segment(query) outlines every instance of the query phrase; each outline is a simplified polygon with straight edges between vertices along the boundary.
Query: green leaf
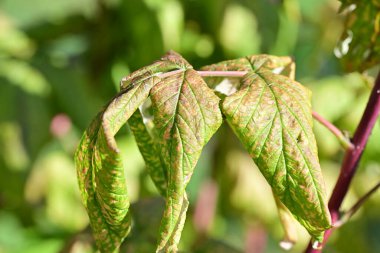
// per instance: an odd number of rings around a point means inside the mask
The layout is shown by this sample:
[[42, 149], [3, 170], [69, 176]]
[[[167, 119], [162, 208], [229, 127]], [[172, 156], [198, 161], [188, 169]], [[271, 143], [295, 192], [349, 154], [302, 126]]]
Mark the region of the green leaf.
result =
[[[135, 85], [148, 80], [152, 80], [153, 77], [156, 77], [163, 72], [167, 72], [168, 71], [177, 69], [180, 67], [177, 63], [172, 61], [168, 61], [164, 56], [161, 60], [154, 63], [150, 65], [137, 70], [126, 77], [122, 79], [120, 86], [121, 86], [121, 91], [123, 91], [131, 89]], [[170, 54], [171, 52], [167, 53]]]
[[331, 226], [330, 215], [327, 206], [323, 181], [317, 153], [316, 141], [312, 129], [312, 115], [310, 101], [310, 93], [305, 87], [285, 76], [274, 74], [266, 69], [260, 69], [256, 72], [251, 71], [243, 78], [241, 89], [224, 100], [222, 107], [223, 112], [228, 122], [239, 138], [271, 186], [274, 193], [316, 240], [322, 240], [323, 232]]
[[222, 123], [221, 113], [219, 109], [219, 98], [209, 89], [204, 81], [192, 67], [183, 59], [178, 55], [172, 52], [163, 59], [174, 62], [180, 66], [180, 70], [172, 73], [164, 78], [152, 88], [150, 95], [152, 101], [152, 105], [155, 125], [157, 129], [160, 143], [160, 154], [167, 170], [168, 180], [168, 187], [166, 199], [166, 205], [161, 225], [159, 243], [157, 252], [175, 252], [185, 217], [185, 213], [187, 208], [187, 202], [185, 192], [185, 188], [189, 181], [201, 152], [204, 146]]
[[110, 148], [106, 139], [110, 133], [106, 133], [104, 129], [101, 125], [103, 113], [100, 113], [86, 131], [77, 150], [75, 158], [80, 189], [83, 201], [90, 219], [90, 222], [97, 245], [101, 252], [114, 252], [119, 246], [124, 237], [129, 233], [130, 227], [130, 216], [128, 212], [129, 204], [124, 175], [124, 170], [117, 150]]
[[[125, 124], [132, 114], [145, 100], [148, 97], [150, 90], [159, 79], [152, 70], [144, 72], [142, 77], [136, 75], [136, 72], [131, 74], [134, 78], [109, 104], [95, 119], [90, 126], [85, 132], [80, 143], [75, 156], [79, 185], [83, 201], [88, 213], [96, 242], [98, 247], [101, 252], [113, 252], [118, 249], [122, 241], [127, 235], [130, 229], [130, 225], [129, 202], [125, 180], [124, 169], [121, 159], [119, 150], [114, 137], [124, 123]], [[159, 72], [159, 67], [154, 69]]]
[[254, 55], [232, 60], [223, 61], [218, 63], [202, 67], [202, 70], [226, 71], [245, 71], [256, 70], [260, 68], [264, 68], [268, 70], [273, 70], [277, 68], [285, 68], [290, 66], [294, 64], [292, 59], [290, 57], [286, 56], [281, 57], [263, 54], [261, 55]]
[[148, 172], [157, 188], [162, 196], [166, 196], [167, 182], [167, 177], [165, 168], [161, 161], [159, 153], [159, 148], [150, 135], [143, 121], [142, 113], [137, 109], [136, 111], [131, 117], [128, 121], [128, 123], [132, 132], [135, 137], [136, 142], [146, 164]]

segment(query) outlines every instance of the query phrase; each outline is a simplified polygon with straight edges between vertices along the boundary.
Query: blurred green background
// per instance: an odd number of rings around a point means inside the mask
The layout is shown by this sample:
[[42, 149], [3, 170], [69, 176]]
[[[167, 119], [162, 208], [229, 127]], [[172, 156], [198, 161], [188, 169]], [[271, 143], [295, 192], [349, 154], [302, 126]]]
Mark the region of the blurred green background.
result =
[[[50, 253], [57, 252], [86, 253], [95, 252], [88, 226], [88, 218], [80, 201], [73, 161], [73, 154], [81, 134], [95, 115], [110, 98], [117, 93], [120, 79], [129, 73], [154, 61], [171, 48], [180, 53], [196, 68], [219, 61], [254, 54], [264, 53], [293, 56], [297, 65], [297, 80], [306, 85], [313, 91], [313, 106], [315, 110], [342, 129], [352, 134], [360, 118], [373, 82], [372, 75], [344, 74], [334, 50], [343, 28], [344, 17], [336, 14], [340, 3], [334, 0], [307, 1], [297, 0], [110, 0], [32, 0], [1, 0], [0, 5], [0, 253]], [[283, 235], [274, 202], [269, 188], [258, 170], [227, 127], [223, 126], [204, 150], [188, 189], [191, 204], [180, 247], [185, 252], [284, 252], [278, 245]], [[146, 173], [142, 159], [126, 126], [118, 136], [118, 144], [123, 151], [129, 192], [134, 203], [132, 210], [135, 221], [132, 233], [122, 248], [122, 252], [153, 252], [158, 226], [163, 204]], [[349, 222], [334, 233], [326, 247], [326, 252], [337, 253], [380, 252], [380, 196], [376, 193]], [[343, 209], [349, 208], [356, 200], [378, 182], [380, 177], [380, 124], [376, 124]], [[343, 152], [334, 136], [316, 122], [315, 129], [321, 162], [329, 195], [337, 177]], [[298, 227], [299, 242], [290, 252], [302, 252], [308, 240], [305, 230]]]

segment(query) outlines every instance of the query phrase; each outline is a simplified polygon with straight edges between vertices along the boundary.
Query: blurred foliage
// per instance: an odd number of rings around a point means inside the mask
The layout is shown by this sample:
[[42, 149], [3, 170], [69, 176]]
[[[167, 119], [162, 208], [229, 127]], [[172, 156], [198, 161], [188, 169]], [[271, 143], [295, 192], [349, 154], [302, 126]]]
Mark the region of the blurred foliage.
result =
[[335, 52], [338, 58], [342, 58], [345, 68], [349, 71], [361, 71], [361, 72], [378, 64], [378, 59], [380, 56], [380, 45], [379, 41], [380, 25], [380, 1], [376, 0], [367, 0], [363, 1], [349, 0], [341, 0], [342, 4], [340, 9], [347, 14], [345, 25], [345, 30], [340, 41], [339, 46]]
[[[376, 70], [379, 49], [372, 44], [377, 35], [379, 19], [375, 8], [357, 6], [346, 24], [344, 14], [337, 15], [341, 3], [334, 0], [309, 1], [295, 0], [209, 0], [123, 0], [48, 1], [2, 0], [0, 4], [0, 253], [37, 252], [42, 253], [59, 252], [86, 253], [95, 252], [88, 228], [88, 220], [79, 198], [72, 157], [80, 135], [103, 105], [116, 93], [121, 78], [129, 73], [156, 60], [169, 49], [177, 50], [195, 67], [250, 54], [267, 53], [293, 56], [297, 65], [296, 79], [313, 90], [313, 108], [351, 136], [362, 114]], [[270, 188], [231, 133], [227, 126], [223, 126], [205, 149], [198, 164], [188, 188], [190, 204], [189, 213], [180, 245], [184, 252], [243, 252], [249, 249], [250, 239], [263, 252], [282, 252], [278, 245], [283, 235]], [[152, 211], [160, 217], [160, 201], [149, 201], [158, 194], [144, 168], [143, 161], [127, 128], [118, 134], [118, 144], [123, 152], [131, 201], [141, 199], [133, 210], [135, 225], [125, 244], [125, 252], [141, 251], [149, 252], [147, 241], [155, 241], [156, 229], [144, 222], [154, 223]], [[336, 232], [326, 247], [327, 252], [362, 253], [380, 252], [379, 238], [380, 234], [380, 198], [376, 193], [350, 221]], [[377, 124], [369, 141], [357, 174], [343, 207], [348, 208], [380, 179], [380, 124]], [[315, 129], [321, 162], [328, 192], [332, 189], [338, 174], [343, 152], [334, 136], [316, 122]], [[217, 182], [219, 189], [217, 209], [209, 230], [200, 232], [191, 221], [199, 197], [201, 186], [211, 178]], [[366, 49], [374, 50], [367, 65], [359, 65], [361, 61], [343, 57], [345, 62], [360, 70], [373, 66], [364, 76], [354, 73], [346, 75], [333, 52], [346, 25], [352, 25], [353, 39], [350, 46], [364, 40], [368, 45], [359, 48], [353, 56], [358, 59], [367, 54]], [[291, 252], [301, 252], [308, 240], [305, 230], [298, 226], [299, 242]], [[363, 1], [378, 7], [377, 1]]]

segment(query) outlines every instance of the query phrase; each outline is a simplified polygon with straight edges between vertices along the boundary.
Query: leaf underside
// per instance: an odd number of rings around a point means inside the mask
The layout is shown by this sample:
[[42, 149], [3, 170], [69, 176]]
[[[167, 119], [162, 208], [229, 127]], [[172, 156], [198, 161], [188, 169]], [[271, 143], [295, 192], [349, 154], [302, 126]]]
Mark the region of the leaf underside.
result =
[[167, 71], [176, 67], [170, 62], [161, 61], [153, 64], [133, 73], [125, 80], [122, 83], [121, 91], [94, 120], [84, 134], [75, 155], [75, 159], [80, 190], [85, 207], [86, 207], [97, 246], [101, 252], [113, 252], [118, 249], [122, 241], [127, 235], [130, 229], [129, 199], [125, 182], [124, 169], [114, 136], [118, 131], [127, 121], [136, 110], [147, 98], [151, 89], [159, 79], [155, 74], [163, 71]]
[[[113, 252], [119, 247], [122, 240], [128, 233], [130, 229], [130, 216], [128, 212], [129, 202], [125, 181], [124, 170], [117, 147], [112, 139], [114, 134], [111, 128], [116, 126], [117, 122], [112, 120], [113, 123], [102, 120], [108, 118], [107, 108], [104, 112], [100, 113], [85, 133], [77, 150], [76, 155], [76, 164], [79, 183], [83, 201], [87, 210], [95, 239], [99, 250], [103, 252]], [[108, 124], [103, 124], [103, 122], [108, 122]]]

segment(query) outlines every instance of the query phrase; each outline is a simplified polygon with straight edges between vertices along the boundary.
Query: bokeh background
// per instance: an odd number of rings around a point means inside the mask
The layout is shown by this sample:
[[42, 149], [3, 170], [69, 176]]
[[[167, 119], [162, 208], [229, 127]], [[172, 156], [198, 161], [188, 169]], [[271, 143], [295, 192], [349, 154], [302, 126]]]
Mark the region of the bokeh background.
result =
[[[337, 57], [341, 49], [336, 46], [343, 29], [344, 16], [336, 14], [340, 4], [337, 0], [304, 1], [300, 0], [125, 0], [32, 0], [1, 0], [0, 5], [0, 253], [51, 253], [55, 252], [90, 253], [96, 251], [89, 232], [87, 216], [79, 198], [73, 155], [80, 136], [95, 115], [110, 98], [118, 92], [120, 79], [129, 73], [156, 60], [170, 48], [179, 52], [196, 68], [222, 60], [263, 53], [293, 56], [297, 65], [296, 79], [313, 90], [313, 106], [315, 110], [349, 134], [353, 133], [365, 106], [373, 79], [372, 71], [366, 76], [344, 73]], [[227, 126], [223, 126], [204, 150], [188, 189], [190, 207], [180, 246], [183, 252], [285, 252], [278, 246], [283, 234], [271, 192], [260, 173]], [[122, 252], [153, 252], [158, 226], [163, 204], [146, 173], [142, 159], [131, 135], [125, 126], [118, 136], [118, 144], [123, 151], [129, 193], [134, 204], [132, 210], [135, 221], [132, 233], [122, 248]], [[380, 252], [380, 195], [375, 193], [349, 222], [334, 233], [326, 247], [326, 252], [335, 253]], [[342, 208], [346, 209], [380, 180], [380, 124], [376, 124], [358, 171]], [[316, 122], [314, 127], [319, 148], [319, 154], [329, 195], [338, 175], [343, 151], [335, 137]], [[298, 232], [299, 242], [290, 252], [302, 252], [309, 238], [300, 226]]]

